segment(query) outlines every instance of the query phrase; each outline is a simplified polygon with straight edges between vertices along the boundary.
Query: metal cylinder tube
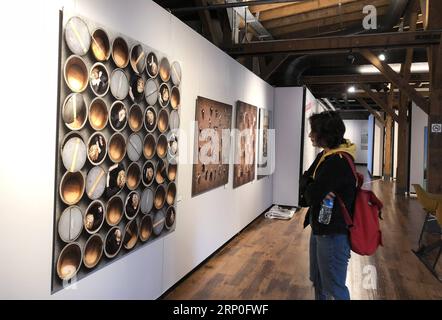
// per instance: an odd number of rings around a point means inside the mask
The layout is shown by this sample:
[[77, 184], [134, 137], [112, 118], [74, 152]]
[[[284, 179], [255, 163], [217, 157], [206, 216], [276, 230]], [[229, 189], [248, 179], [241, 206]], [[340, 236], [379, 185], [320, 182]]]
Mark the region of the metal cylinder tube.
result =
[[102, 256], [103, 252], [104, 242], [102, 237], [98, 234], [92, 234], [86, 242], [84, 250], [83, 259], [83, 264], [84, 264], [86, 268], [91, 269], [95, 267], [99, 262]]
[[138, 104], [133, 104], [135, 105], [132, 105], [129, 111], [129, 114], [128, 121], [130, 129], [134, 132], [136, 132], [140, 131], [143, 125], [143, 112], [141, 108]]
[[98, 132], [96, 132], [89, 138], [88, 145], [88, 158], [92, 165], [99, 165], [105, 160], [107, 153], [107, 142], [105, 137], [102, 133]]
[[109, 116], [107, 104], [106, 103], [102, 98], [97, 97], [91, 101], [89, 108], [89, 122], [92, 128], [97, 131], [103, 130], [106, 126], [107, 125]]
[[64, 68], [64, 78], [67, 85], [72, 92], [78, 93], [83, 92], [86, 88], [88, 84], [88, 69], [85, 60], [81, 57], [76, 55], [72, 55], [66, 60]]
[[110, 160], [115, 163], [118, 163], [122, 161], [126, 154], [126, 140], [125, 138], [121, 133], [117, 132], [112, 135], [109, 141], [108, 153], [109, 155]]
[[116, 226], [109, 230], [106, 236], [104, 250], [105, 254], [108, 258], [112, 258], [116, 256], [119, 252], [121, 248], [123, 240], [122, 238], [123, 236], [120, 228]]
[[133, 220], [128, 222], [125, 228], [123, 244], [125, 248], [125, 249], [130, 250], [134, 248], [137, 242], [138, 238], [138, 227], [137, 220]]
[[84, 228], [89, 234], [93, 234], [99, 231], [103, 224], [105, 219], [106, 214], [105, 210], [105, 206], [103, 202], [99, 200], [94, 200], [96, 201], [91, 202], [87, 208], [83, 220]]
[[139, 185], [141, 181], [141, 169], [138, 163], [134, 162], [129, 165], [129, 166], [127, 170], [127, 175], [126, 184], [129, 190], [135, 190]]
[[80, 245], [77, 243], [68, 243], [62, 250], [59, 255], [56, 268], [58, 277], [63, 280], [69, 280], [73, 278], [77, 273], [81, 265], [82, 261], [82, 251]]
[[62, 110], [62, 117], [63, 121], [68, 129], [73, 130], [79, 130], [83, 128], [86, 123], [88, 116], [88, 112], [85, 100], [83, 95], [79, 93], [72, 93], [67, 96], [64, 102]]
[[157, 209], [161, 209], [164, 205], [166, 198], [166, 193], [165, 189], [163, 185], [158, 185], [155, 191], [154, 200], [154, 207]]
[[91, 46], [92, 52], [96, 60], [101, 62], [106, 61], [109, 59], [111, 53], [110, 46], [110, 42], [109, 37], [106, 31], [100, 28], [96, 28], [92, 33], [91, 40]]
[[122, 198], [117, 195], [114, 195], [108, 202], [106, 208], [106, 216], [105, 214], [107, 225], [113, 226], [117, 225], [121, 220], [123, 216], [124, 208], [124, 206]]
[[127, 42], [121, 37], [116, 37], [118, 38], [115, 38], [112, 44], [112, 57], [115, 64], [118, 68], [124, 68], [128, 65], [129, 61], [129, 50]]
[[83, 174], [80, 172], [66, 172], [63, 176], [61, 180], [59, 192], [60, 192], [60, 196], [63, 202], [68, 205], [73, 205], [79, 202], [83, 195], [85, 188], [85, 180]]
[[152, 218], [150, 215], [146, 215], [141, 219], [139, 235], [140, 233], [140, 239], [142, 242], [146, 242], [151, 236], [153, 231], [153, 227]]

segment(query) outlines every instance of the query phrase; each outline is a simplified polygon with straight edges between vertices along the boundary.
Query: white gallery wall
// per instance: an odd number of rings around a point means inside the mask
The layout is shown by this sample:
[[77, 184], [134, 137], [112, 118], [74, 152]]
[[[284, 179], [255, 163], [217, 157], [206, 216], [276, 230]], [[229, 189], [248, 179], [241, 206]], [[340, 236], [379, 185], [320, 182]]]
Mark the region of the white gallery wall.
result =
[[428, 125], [428, 115], [413, 102], [412, 104], [411, 135], [410, 158], [410, 192], [414, 192], [414, 187], [413, 189], [412, 184], [419, 184], [424, 187], [424, 170], [425, 148], [425, 140], [424, 135], [425, 129]]
[[[277, 129], [275, 133], [276, 135], [275, 139], [276, 145], [275, 172], [273, 176], [273, 204], [293, 206], [298, 206], [298, 187], [300, 167], [301, 134], [302, 119], [303, 97], [304, 89], [301, 87], [290, 87], [288, 88], [275, 88], [274, 105], [274, 124]], [[309, 142], [308, 137], [304, 136], [304, 141]]]
[[[0, 251], [7, 261], [0, 266], [0, 298], [79, 299], [153, 299], [158, 297], [249, 223], [272, 204], [272, 176], [233, 189], [233, 165], [230, 165], [229, 184], [191, 199], [192, 165], [179, 165], [178, 180], [177, 226], [175, 232], [135, 251], [91, 274], [74, 285], [55, 294], [50, 295], [52, 257], [55, 149], [58, 70], [59, 10], [62, 6], [152, 47], [167, 54], [171, 60], [179, 60], [183, 71], [181, 94], [181, 128], [190, 133], [187, 139], [180, 139], [181, 156], [188, 144], [191, 156], [194, 142], [192, 123], [195, 117], [195, 102], [198, 95], [233, 105], [239, 100], [264, 108], [273, 109], [274, 89], [153, 2], [146, 0], [121, 1], [117, 0], [65, 0], [61, 1], [24, 1], [8, 3], [8, 12], [0, 22], [3, 31], [14, 29], [14, 32], [2, 32], [3, 39], [13, 50], [1, 50], [0, 57], [5, 63], [3, 71], [11, 76], [3, 77], [1, 87], [9, 91], [2, 101], [4, 122], [0, 130], [4, 137], [3, 146], [9, 156], [0, 157], [0, 201], [3, 230], [0, 236]], [[26, 81], [29, 85], [22, 85], [24, 75], [13, 61], [27, 61]]]
[[344, 120], [345, 128], [346, 126], [346, 131], [344, 137], [349, 140], [356, 145], [356, 156], [355, 163], [360, 164], [367, 164], [368, 148], [368, 120]]
[[319, 148], [313, 147], [309, 138], [309, 134], [311, 129], [310, 127], [309, 118], [314, 113], [322, 112], [323, 110], [317, 100], [310, 91], [310, 90], [306, 88], [305, 100], [304, 127], [304, 134], [303, 157], [303, 166], [302, 171], [306, 171], [308, 169], [315, 159], [320, 150]]
[[375, 119], [373, 115], [370, 114], [368, 122], [368, 141], [367, 164], [368, 170], [372, 176], [378, 177], [382, 176], [383, 165], [383, 161], [384, 127]]

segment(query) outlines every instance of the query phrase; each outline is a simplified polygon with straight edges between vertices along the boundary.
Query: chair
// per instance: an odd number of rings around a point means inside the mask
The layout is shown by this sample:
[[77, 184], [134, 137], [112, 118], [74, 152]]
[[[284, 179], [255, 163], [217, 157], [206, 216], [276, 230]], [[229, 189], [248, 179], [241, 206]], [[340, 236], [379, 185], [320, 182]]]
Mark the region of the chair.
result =
[[[442, 281], [442, 277], [436, 272], [436, 267], [442, 252], [442, 237], [441, 239], [442, 232], [440, 227], [442, 220], [442, 195], [426, 192], [419, 184], [413, 184], [417, 195], [418, 201], [426, 212], [426, 215], [418, 241], [418, 250], [412, 250], [416, 255], [433, 274], [440, 281]], [[435, 238], [429, 244], [423, 244], [423, 237], [425, 233], [429, 234], [431, 236]], [[429, 261], [434, 250], [436, 250], [436, 254], [433, 261]]]

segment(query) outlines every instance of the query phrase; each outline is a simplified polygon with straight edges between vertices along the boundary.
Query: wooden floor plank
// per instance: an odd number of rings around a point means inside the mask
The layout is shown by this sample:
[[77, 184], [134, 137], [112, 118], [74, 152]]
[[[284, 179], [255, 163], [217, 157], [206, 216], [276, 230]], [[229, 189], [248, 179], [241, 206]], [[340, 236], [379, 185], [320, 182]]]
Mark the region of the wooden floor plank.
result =
[[[289, 221], [277, 220], [270, 220], [260, 217], [239, 234], [215, 255], [177, 286], [165, 295], [166, 299], [314, 299], [314, 292], [308, 275], [309, 265], [308, 247], [311, 228], [303, 229], [304, 209]], [[364, 185], [365, 189], [373, 189], [384, 204], [384, 220], [380, 223], [383, 232], [384, 246], [371, 257], [362, 257], [352, 253], [348, 271], [347, 283], [352, 299], [442, 299], [442, 284], [432, 275], [412, 252], [416, 245], [425, 215], [416, 199], [395, 195], [393, 182], [378, 180]]]

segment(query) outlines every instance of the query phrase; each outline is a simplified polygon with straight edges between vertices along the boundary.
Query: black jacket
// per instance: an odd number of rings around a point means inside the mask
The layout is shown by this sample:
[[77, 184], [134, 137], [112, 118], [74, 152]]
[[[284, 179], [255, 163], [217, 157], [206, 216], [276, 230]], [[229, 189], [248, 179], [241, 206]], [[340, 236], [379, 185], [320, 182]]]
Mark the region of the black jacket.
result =
[[354, 207], [354, 202], [356, 194], [356, 181], [350, 165], [344, 157], [338, 154], [334, 154], [327, 156], [323, 162], [318, 166], [314, 180], [312, 177], [315, 169], [323, 153], [322, 151], [317, 156], [310, 168], [304, 173], [300, 180], [300, 190], [301, 198], [300, 205], [309, 208], [304, 221], [304, 228], [310, 224], [310, 219], [312, 219], [312, 226], [313, 234], [318, 235], [341, 234], [345, 234], [349, 231], [345, 222], [337, 199], [335, 199], [330, 223], [325, 225], [318, 222], [318, 217], [322, 202], [325, 197], [329, 192], [333, 192], [339, 195], [345, 204], [351, 215]]

